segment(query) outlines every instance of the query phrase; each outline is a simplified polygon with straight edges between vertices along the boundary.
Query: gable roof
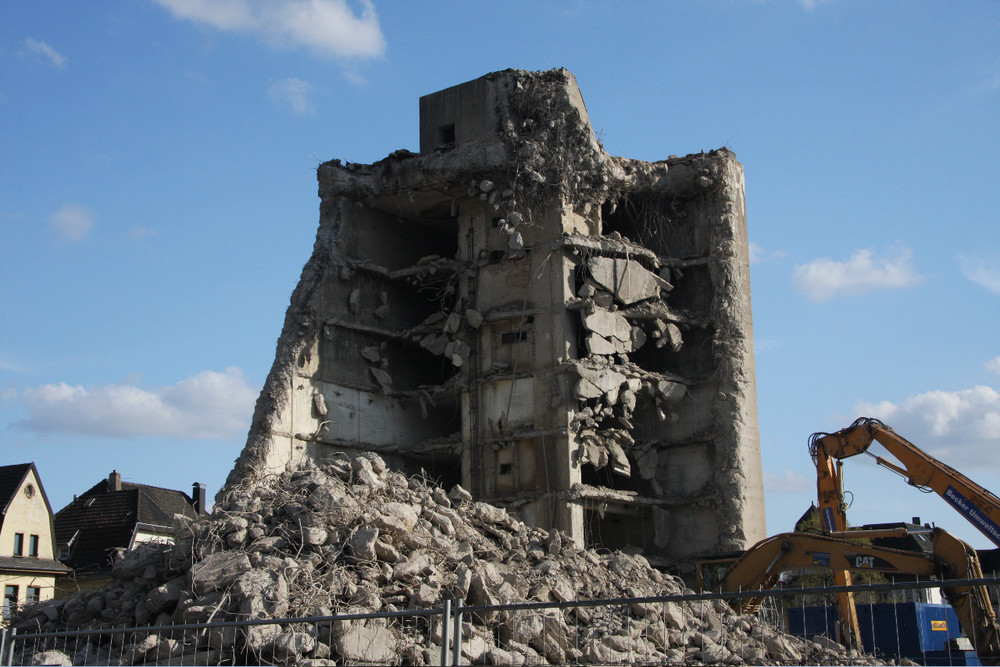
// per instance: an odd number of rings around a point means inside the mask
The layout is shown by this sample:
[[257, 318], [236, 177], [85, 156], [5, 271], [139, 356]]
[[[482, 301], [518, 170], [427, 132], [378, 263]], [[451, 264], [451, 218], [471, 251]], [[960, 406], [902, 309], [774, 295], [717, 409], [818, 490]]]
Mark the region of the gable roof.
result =
[[[7, 510], [29, 472], [34, 470], [34, 463], [26, 463], [3, 466], [0, 466], [0, 529], [2, 529]], [[35, 471], [35, 478], [38, 479], [37, 471]]]
[[78, 576], [104, 576], [110, 572], [112, 551], [128, 547], [137, 524], [161, 526], [169, 530], [175, 514], [182, 514], [193, 518], [197, 516], [192, 499], [184, 492], [122, 481], [119, 490], [113, 490], [106, 480], [102, 480], [57, 513], [54, 518], [56, 549], [69, 548], [70, 554], [62, 561], [75, 570]]

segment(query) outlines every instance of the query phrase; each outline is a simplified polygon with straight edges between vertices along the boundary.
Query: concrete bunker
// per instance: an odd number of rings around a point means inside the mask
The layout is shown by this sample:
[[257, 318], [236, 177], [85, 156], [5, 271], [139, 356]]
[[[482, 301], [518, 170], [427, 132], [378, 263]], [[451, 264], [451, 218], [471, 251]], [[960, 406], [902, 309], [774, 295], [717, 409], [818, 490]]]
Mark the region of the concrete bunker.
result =
[[654, 564], [675, 565], [694, 553], [739, 549], [765, 536], [756, 399], [742, 167], [727, 149], [650, 163], [609, 156], [595, 138], [576, 81], [565, 69], [531, 73], [509, 69], [420, 98], [420, 154], [400, 150], [372, 166], [332, 161], [319, 166], [320, 222], [314, 252], [293, 295], [272, 370], [257, 406], [250, 437], [229, 481], [266, 474], [305, 457], [323, 458], [335, 451], [375, 451], [397, 470], [464, 485], [476, 498], [509, 508], [530, 524], [567, 531], [578, 544], [639, 550]]

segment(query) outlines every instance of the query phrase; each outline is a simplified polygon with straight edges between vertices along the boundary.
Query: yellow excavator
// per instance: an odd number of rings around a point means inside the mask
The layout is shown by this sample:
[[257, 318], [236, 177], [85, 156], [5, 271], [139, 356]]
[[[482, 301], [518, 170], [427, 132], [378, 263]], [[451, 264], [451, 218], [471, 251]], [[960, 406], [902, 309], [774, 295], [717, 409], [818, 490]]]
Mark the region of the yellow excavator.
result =
[[[857, 540], [906, 534], [905, 529], [837, 532], [827, 534], [785, 533], [765, 539], [750, 548], [728, 568], [722, 581], [713, 588], [718, 592], [762, 590], [773, 588], [784, 571], [806, 568], [822, 568], [835, 572], [865, 571], [938, 577], [949, 580], [982, 579], [982, 573], [975, 550], [964, 542], [939, 528], [931, 530], [932, 552], [913, 552], [874, 546]], [[1000, 630], [985, 587], [980, 585], [942, 586], [942, 592], [955, 611], [963, 630], [974, 646], [982, 665], [1000, 665]], [[841, 640], [849, 647], [861, 648], [862, 644], [852, 596], [841, 601]], [[741, 613], [756, 613], [765, 596], [757, 596], [734, 601], [733, 606]]]
[[810, 453], [817, 469], [818, 500], [824, 529], [828, 531], [846, 531], [846, 507], [843, 496], [842, 459], [865, 453], [874, 442], [880, 443], [899, 463], [894, 463], [880, 456], [874, 456], [877, 464], [903, 476], [908, 484], [923, 490], [929, 490], [938, 494], [996, 545], [1000, 548], [1000, 498], [954, 469], [927, 454], [877, 419], [863, 417], [856, 420], [848, 427], [834, 433], [814, 433], [809, 440]]
[[[847, 531], [846, 504], [844, 498], [843, 459], [866, 453], [874, 457], [877, 464], [904, 477], [907, 483], [919, 489], [937, 493], [995, 544], [1000, 547], [1000, 498], [951, 467], [932, 457], [898, 434], [893, 429], [877, 419], [863, 417], [856, 420], [848, 427], [832, 433], [814, 433], [809, 440], [809, 450], [817, 471], [818, 504], [824, 532], [841, 533]], [[837, 596], [844, 624], [850, 628], [858, 627], [852, 593], [842, 593]], [[835, 586], [851, 585], [850, 569], [833, 569]], [[875, 441], [883, 446], [897, 462], [869, 453], [869, 448]]]

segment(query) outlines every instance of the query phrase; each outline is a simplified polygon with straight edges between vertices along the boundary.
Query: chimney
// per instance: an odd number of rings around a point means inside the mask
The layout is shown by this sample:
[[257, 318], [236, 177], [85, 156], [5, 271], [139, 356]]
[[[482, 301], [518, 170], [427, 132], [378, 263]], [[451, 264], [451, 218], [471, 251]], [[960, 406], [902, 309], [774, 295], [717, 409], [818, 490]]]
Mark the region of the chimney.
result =
[[207, 514], [206, 497], [206, 492], [205, 487], [201, 483], [195, 482], [192, 486], [192, 490], [193, 506], [197, 514]]
[[107, 489], [109, 492], [122, 490], [121, 483], [121, 476], [117, 470], [113, 470], [109, 476], [107, 482]]

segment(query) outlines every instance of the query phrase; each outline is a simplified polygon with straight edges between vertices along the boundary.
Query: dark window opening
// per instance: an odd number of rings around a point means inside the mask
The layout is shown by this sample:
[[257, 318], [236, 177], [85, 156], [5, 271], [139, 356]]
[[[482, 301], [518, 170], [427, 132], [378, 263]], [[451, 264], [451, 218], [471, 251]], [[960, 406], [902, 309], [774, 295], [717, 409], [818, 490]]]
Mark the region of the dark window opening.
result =
[[[632, 476], [619, 475], [611, 470], [610, 464], [597, 471], [592, 465], [585, 465], [581, 467], [581, 482], [589, 486], [600, 487], [617, 490], [640, 491], [634, 470]], [[634, 462], [630, 462], [634, 467]]]
[[456, 141], [456, 132], [454, 123], [438, 127], [438, 144], [442, 146], [453, 146]]
[[13, 556], [23, 556], [24, 540], [24, 534], [20, 533], [15, 533], [14, 537], [14, 541]]
[[586, 547], [601, 547], [609, 549], [621, 549], [630, 548], [645, 552], [653, 546], [652, 514], [648, 508], [636, 507], [623, 512], [607, 511], [603, 514], [595, 510], [584, 510], [585, 532]]
[[26, 603], [35, 603], [39, 601], [41, 593], [41, 588], [37, 586], [28, 586], [26, 590]]
[[528, 330], [521, 330], [517, 331], [506, 332], [501, 334], [501, 344], [513, 344], [519, 342], [528, 340]]
[[15, 585], [5, 585], [4, 590], [3, 613], [3, 619], [8, 619], [12, 613], [16, 611], [19, 592], [19, 587]]
[[512, 473], [512, 463], [501, 463], [499, 466], [499, 475], [508, 475]]
[[28, 555], [31, 557], [38, 557], [39, 545], [39, 535], [30, 535], [29, 540], [29, 551]]

